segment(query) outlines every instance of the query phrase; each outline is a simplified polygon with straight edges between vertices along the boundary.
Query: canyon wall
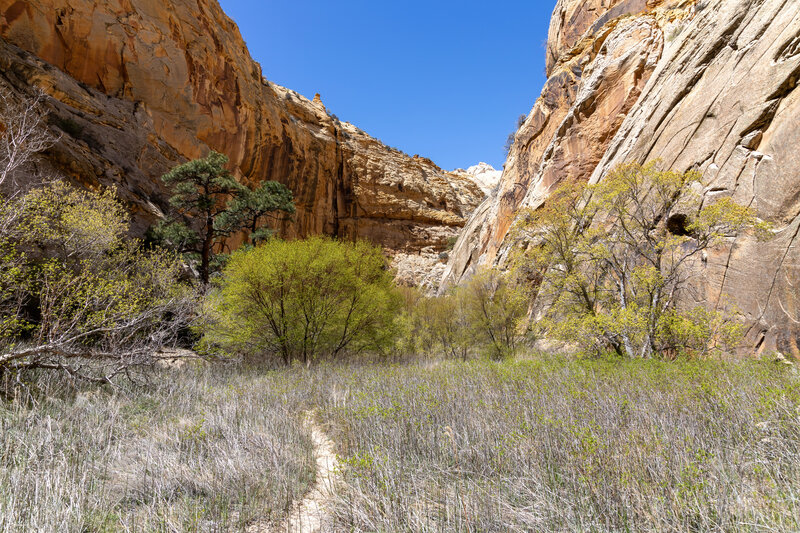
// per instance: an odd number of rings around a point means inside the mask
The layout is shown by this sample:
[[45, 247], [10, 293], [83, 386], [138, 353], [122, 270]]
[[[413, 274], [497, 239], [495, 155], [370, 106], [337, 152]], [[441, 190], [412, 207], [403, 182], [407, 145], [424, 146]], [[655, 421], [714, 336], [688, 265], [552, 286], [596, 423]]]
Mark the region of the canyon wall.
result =
[[519, 208], [540, 206], [557, 184], [573, 179], [594, 184], [620, 163], [661, 159], [663, 168], [700, 170], [705, 179], [705, 202], [726, 195], [757, 210], [759, 217], [774, 224], [775, 236], [765, 244], [742, 235], [729, 239], [728, 246], [715, 251], [701, 267], [702, 290], [696, 300], [708, 306], [735, 310], [746, 325], [746, 350], [777, 351], [800, 358], [800, 249], [796, 240], [800, 229], [800, 154], [797, 149], [800, 133], [800, 92], [795, 90], [800, 79], [800, 3], [792, 0], [708, 0], [704, 1], [634, 0], [559, 0], [553, 15], [547, 52], [548, 80], [541, 95], [515, 139], [499, 189], [476, 210], [455, 247], [445, 273], [445, 286], [469, 277], [481, 265], [503, 265], [511, 246], [507, 235]]
[[288, 236], [321, 234], [373, 240], [399, 256], [412, 256], [417, 270], [402, 274], [409, 283], [419, 282], [466, 221], [467, 217], [485, 195], [468, 176], [443, 171], [427, 158], [409, 156], [388, 147], [352, 125], [332, 117], [318, 97], [311, 100], [268, 81], [251, 58], [235, 24], [223, 12], [216, 0], [72, 0], [67, 4], [57, 0], [0, 0], [0, 89], [21, 97], [40, 87], [48, 96], [49, 122], [61, 141], [45, 155], [56, 171], [88, 186], [116, 186], [122, 198], [133, 207], [135, 230], [140, 234], [166, 211], [168, 194], [158, 178], [174, 164], [205, 155], [210, 148], [228, 155], [236, 175], [246, 183], [277, 180], [293, 190], [298, 210], [294, 222], [282, 228]]

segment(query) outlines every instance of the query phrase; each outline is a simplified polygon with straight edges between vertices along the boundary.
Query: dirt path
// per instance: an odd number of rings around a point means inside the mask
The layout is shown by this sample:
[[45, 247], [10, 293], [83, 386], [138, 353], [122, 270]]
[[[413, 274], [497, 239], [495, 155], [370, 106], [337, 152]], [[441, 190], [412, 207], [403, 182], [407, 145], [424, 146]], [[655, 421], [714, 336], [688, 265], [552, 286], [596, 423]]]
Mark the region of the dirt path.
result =
[[268, 522], [255, 522], [246, 528], [246, 533], [324, 533], [323, 526], [328, 512], [327, 508], [333, 496], [335, 488], [340, 482], [339, 463], [334, 450], [334, 445], [324, 431], [314, 420], [313, 412], [306, 412], [304, 422], [305, 427], [310, 430], [312, 438], [313, 452], [315, 459], [315, 481], [303, 499], [294, 503], [289, 517], [279, 527], [271, 529]]
[[333, 496], [335, 488], [339, 481], [339, 465], [335, 452], [333, 443], [320, 426], [314, 421], [313, 413], [306, 413], [305, 424], [311, 431], [316, 463], [316, 476], [315, 483], [302, 501], [296, 502], [288, 519], [277, 532], [282, 533], [321, 533], [324, 522], [327, 515], [327, 508]]

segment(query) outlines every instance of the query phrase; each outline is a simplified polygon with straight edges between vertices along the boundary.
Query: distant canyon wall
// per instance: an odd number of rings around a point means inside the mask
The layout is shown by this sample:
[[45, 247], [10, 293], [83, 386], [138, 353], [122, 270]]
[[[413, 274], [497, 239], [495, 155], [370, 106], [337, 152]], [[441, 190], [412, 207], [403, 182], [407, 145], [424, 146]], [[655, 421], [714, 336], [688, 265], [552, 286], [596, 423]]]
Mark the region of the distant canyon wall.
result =
[[52, 97], [50, 123], [62, 141], [45, 155], [57, 171], [87, 186], [116, 186], [122, 198], [133, 207], [136, 232], [141, 233], [167, 210], [167, 194], [158, 178], [174, 164], [205, 155], [211, 149], [227, 154], [238, 177], [248, 184], [275, 179], [293, 190], [297, 206], [295, 221], [282, 229], [289, 237], [316, 234], [369, 239], [394, 253], [416, 256], [419, 271], [406, 273], [409, 282], [416, 282], [439, 260], [438, 256], [465, 223], [469, 214], [484, 198], [483, 190], [467, 175], [445, 172], [428, 159], [395, 151], [352, 125], [332, 117], [319, 98], [311, 100], [268, 81], [248, 51], [236, 25], [223, 12], [216, 0], [0, 0], [0, 89], [23, 96], [36, 86]]
[[710, 254], [699, 273], [702, 284], [700, 304], [737, 310], [747, 327], [746, 345], [760, 353], [775, 350], [800, 358], [800, 249], [797, 241], [800, 223], [800, 91], [795, 90], [800, 79], [800, 3], [792, 0], [559, 0], [552, 17], [547, 54], [547, 83], [523, 126], [517, 133], [497, 192], [485, 200], [471, 217], [450, 258], [445, 274], [445, 286], [466, 279], [481, 266], [503, 265], [511, 246], [507, 235], [520, 208], [540, 206], [557, 184], [572, 181], [595, 183], [620, 163], [661, 159], [665, 168], [698, 170], [706, 177], [705, 202], [725, 195], [756, 209], [759, 216], [775, 225], [776, 237], [763, 244], [743, 235], [730, 239], [729, 246]]

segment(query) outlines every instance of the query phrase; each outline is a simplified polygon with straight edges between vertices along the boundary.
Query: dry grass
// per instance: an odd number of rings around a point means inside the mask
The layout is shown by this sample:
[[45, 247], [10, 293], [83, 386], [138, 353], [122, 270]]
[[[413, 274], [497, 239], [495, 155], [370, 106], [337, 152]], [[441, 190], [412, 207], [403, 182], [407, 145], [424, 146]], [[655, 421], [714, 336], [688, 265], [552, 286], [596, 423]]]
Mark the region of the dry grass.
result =
[[239, 531], [258, 519], [277, 524], [314, 479], [310, 441], [300, 413], [313, 408], [339, 449], [345, 484], [338, 490], [327, 531], [377, 532], [592, 531], [799, 531], [800, 510], [800, 380], [795, 372], [766, 363], [672, 363], [625, 361], [574, 361], [544, 358], [527, 362], [386, 366], [328, 366], [310, 370], [290, 369], [272, 373], [214, 368], [155, 375], [150, 386], [124, 388], [115, 392], [87, 390], [71, 396], [48, 384], [52, 398], [33, 408], [17, 402], [0, 407], [0, 531]]
[[72, 531], [79, 532], [132, 531], [239, 531], [254, 520], [277, 522], [284, 517], [292, 501], [303, 494], [314, 476], [310, 439], [298, 415], [301, 404], [299, 376], [287, 373], [271, 374], [216, 368], [169, 371], [152, 376], [149, 384], [141, 386], [124, 385], [117, 391], [90, 389], [75, 392], [55, 381], [44, 384], [50, 398], [34, 406], [16, 402], [0, 406], [0, 531]]
[[514, 363], [445, 364], [434, 368], [415, 367], [365, 368], [359, 371], [330, 369], [319, 372], [316, 378], [324, 403], [321, 413], [343, 457], [349, 488], [339, 494], [335, 531], [787, 531], [800, 531], [800, 383], [794, 374], [767, 364], [742, 363], [568, 362], [561, 359]]

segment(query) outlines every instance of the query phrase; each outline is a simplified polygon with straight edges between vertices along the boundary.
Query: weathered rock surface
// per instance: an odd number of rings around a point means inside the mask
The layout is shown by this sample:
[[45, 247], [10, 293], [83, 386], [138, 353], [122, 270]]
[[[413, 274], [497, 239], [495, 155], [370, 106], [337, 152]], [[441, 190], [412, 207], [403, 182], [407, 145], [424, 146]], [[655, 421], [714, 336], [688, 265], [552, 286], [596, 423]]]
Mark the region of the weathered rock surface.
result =
[[488, 199], [475, 211], [451, 256], [444, 281], [454, 284], [480, 265], [502, 264], [509, 248], [507, 233], [520, 206], [535, 206], [544, 202], [554, 185], [570, 179], [596, 182], [619, 163], [662, 158], [663, 166], [678, 170], [699, 169], [707, 181], [706, 202], [725, 194], [756, 209], [760, 217], [775, 224], [776, 238], [763, 244], [743, 235], [731, 240], [731, 246], [710, 256], [700, 272], [705, 289], [698, 299], [709, 306], [736, 308], [747, 326], [747, 345], [760, 352], [777, 350], [800, 358], [800, 242], [800, 154], [796, 148], [800, 139], [800, 92], [795, 90], [800, 79], [800, 2], [780, 0], [647, 1], [559, 0], [554, 14], [547, 57], [550, 77], [539, 100], [516, 137], [498, 193]]
[[290, 235], [322, 234], [369, 239], [394, 251], [415, 255], [426, 249], [435, 260], [484, 196], [479, 187], [467, 177], [443, 171], [429, 160], [395, 151], [351, 125], [332, 118], [318, 97], [312, 101], [267, 81], [251, 58], [235, 24], [223, 12], [216, 0], [73, 0], [67, 4], [58, 0], [0, 0], [0, 80], [4, 89], [22, 94], [39, 86], [52, 98], [52, 128], [63, 130], [62, 140], [47, 156], [58, 169], [84, 185], [116, 185], [124, 199], [135, 208], [135, 227], [140, 233], [168, 207], [159, 176], [175, 163], [205, 155], [210, 148], [229, 155], [236, 173], [244, 182], [281, 181], [294, 191], [297, 206], [295, 221], [283, 229]]
[[476, 183], [486, 195], [491, 194], [492, 190], [499, 185], [503, 171], [494, 169], [492, 166], [484, 162], [482, 162], [467, 169], [457, 169], [452, 172], [464, 175]]

